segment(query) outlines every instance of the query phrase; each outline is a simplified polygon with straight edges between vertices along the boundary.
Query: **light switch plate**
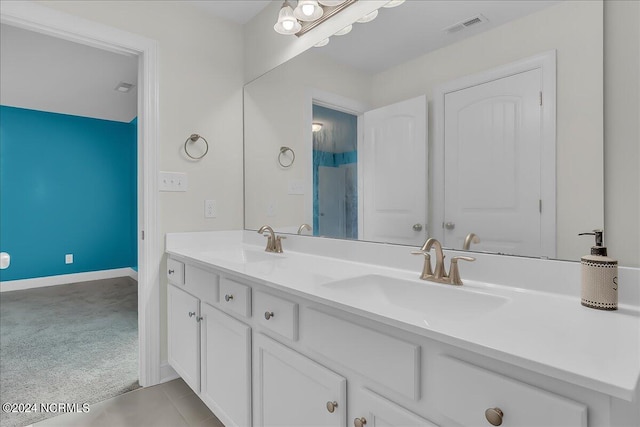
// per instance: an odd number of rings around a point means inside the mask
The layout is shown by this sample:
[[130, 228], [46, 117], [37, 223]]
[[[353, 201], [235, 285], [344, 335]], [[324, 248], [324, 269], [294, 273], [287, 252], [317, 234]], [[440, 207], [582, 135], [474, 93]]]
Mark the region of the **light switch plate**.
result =
[[217, 210], [216, 201], [214, 200], [205, 200], [204, 209], [204, 214], [205, 218], [215, 218], [217, 214]]
[[161, 171], [159, 174], [159, 191], [174, 192], [180, 192], [187, 191], [188, 187], [188, 181], [186, 173], [174, 172], [169, 172]]

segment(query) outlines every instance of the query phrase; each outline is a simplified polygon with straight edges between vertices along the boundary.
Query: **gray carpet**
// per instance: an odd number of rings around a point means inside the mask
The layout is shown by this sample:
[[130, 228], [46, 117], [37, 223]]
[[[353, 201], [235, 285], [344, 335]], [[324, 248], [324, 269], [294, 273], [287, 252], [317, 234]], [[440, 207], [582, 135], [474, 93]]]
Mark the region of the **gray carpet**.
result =
[[[130, 278], [118, 278], [33, 289], [0, 293], [0, 400], [4, 403], [96, 403], [139, 387], [138, 378], [137, 283]], [[27, 425], [57, 414], [30, 413], [18, 414], [0, 412], [0, 427], [15, 427]]]

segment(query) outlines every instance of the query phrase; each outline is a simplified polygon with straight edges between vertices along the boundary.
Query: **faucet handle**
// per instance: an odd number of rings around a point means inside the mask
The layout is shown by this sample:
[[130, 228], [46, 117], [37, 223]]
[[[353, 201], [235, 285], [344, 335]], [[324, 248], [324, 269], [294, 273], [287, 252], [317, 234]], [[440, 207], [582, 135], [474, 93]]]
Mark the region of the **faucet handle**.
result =
[[458, 264], [458, 260], [462, 260], [472, 262], [477, 259], [473, 257], [461, 256], [456, 256], [451, 259], [451, 262], [449, 276], [450, 284], [455, 285], [462, 285], [463, 283], [460, 276], [459, 271]]
[[283, 253], [282, 244], [282, 239], [286, 239], [286, 236], [277, 236], [276, 239], [275, 245], [274, 252], [279, 253]]
[[411, 254], [416, 255], [423, 255], [424, 257], [424, 263], [423, 270], [420, 277], [422, 280], [426, 280], [429, 277], [433, 277], [433, 272], [431, 266], [431, 256], [429, 252], [427, 251], [420, 250], [418, 251], [412, 251]]

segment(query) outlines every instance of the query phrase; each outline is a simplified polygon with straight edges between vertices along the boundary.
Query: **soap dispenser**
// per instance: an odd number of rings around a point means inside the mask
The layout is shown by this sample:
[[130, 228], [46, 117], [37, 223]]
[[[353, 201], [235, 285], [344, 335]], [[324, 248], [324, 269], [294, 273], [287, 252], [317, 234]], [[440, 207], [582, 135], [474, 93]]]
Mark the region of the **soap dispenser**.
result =
[[607, 256], [607, 250], [603, 243], [603, 230], [595, 230], [590, 233], [580, 233], [579, 235], [595, 235], [595, 246], [591, 247], [591, 254], [581, 257], [581, 280], [582, 284], [581, 299], [581, 304], [587, 307], [604, 310], [617, 310], [618, 302], [618, 261]]

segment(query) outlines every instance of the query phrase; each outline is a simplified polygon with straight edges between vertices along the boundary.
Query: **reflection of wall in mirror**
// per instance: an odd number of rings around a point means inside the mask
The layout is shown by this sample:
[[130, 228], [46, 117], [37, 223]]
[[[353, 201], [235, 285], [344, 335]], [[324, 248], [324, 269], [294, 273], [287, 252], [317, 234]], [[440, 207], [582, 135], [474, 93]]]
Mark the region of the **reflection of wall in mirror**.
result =
[[[311, 212], [305, 212], [305, 198], [312, 199], [312, 194], [298, 195], [288, 194], [288, 183], [293, 180], [306, 181], [311, 174], [312, 154], [311, 123], [303, 125], [305, 109], [311, 114], [311, 105], [305, 105], [311, 90], [324, 90], [367, 103], [371, 78], [365, 74], [336, 63], [322, 56], [305, 53], [266, 74], [259, 79], [247, 85], [244, 92], [245, 126], [245, 228], [256, 229], [267, 222], [278, 231], [295, 233], [301, 223], [312, 223]], [[276, 158], [281, 145], [290, 146], [296, 153], [296, 160], [292, 167], [285, 169], [278, 166]]]

